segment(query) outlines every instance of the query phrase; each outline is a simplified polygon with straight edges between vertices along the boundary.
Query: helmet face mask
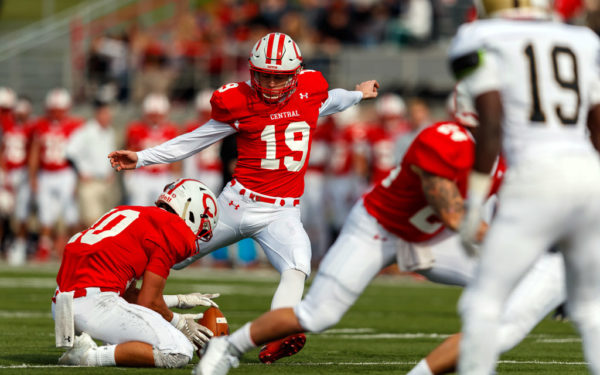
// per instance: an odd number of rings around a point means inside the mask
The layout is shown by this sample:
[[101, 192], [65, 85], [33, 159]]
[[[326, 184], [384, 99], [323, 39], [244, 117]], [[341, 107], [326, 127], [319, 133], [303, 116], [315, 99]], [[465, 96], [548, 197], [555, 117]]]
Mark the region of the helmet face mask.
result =
[[291, 96], [296, 89], [298, 76], [302, 69], [302, 57], [299, 49], [295, 42], [286, 34], [278, 33], [270, 33], [259, 40], [253, 48], [249, 60], [249, 66], [252, 86], [258, 94], [262, 100], [269, 104], [281, 103]]
[[189, 179], [180, 179], [167, 185], [157, 200], [155, 204], [160, 207], [164, 205], [168, 206], [177, 215], [182, 218], [199, 240], [206, 241], [210, 240], [217, 223], [218, 215], [217, 201], [215, 196], [204, 184], [197, 180]]

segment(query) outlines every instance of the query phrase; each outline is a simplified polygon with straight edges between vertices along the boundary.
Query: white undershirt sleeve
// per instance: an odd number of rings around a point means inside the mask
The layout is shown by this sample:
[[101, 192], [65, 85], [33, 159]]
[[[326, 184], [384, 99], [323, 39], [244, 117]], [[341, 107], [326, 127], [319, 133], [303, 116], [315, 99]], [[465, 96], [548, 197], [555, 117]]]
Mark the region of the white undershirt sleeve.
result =
[[136, 168], [155, 164], [172, 163], [186, 158], [204, 149], [214, 143], [236, 132], [234, 128], [227, 124], [211, 119], [193, 131], [179, 136], [154, 147], [137, 152], [138, 160]]
[[321, 105], [319, 112], [319, 117], [327, 116], [339, 112], [343, 111], [349, 107], [358, 103], [362, 100], [363, 95], [361, 91], [350, 91], [343, 89], [333, 89], [328, 91], [328, 97], [325, 102]]

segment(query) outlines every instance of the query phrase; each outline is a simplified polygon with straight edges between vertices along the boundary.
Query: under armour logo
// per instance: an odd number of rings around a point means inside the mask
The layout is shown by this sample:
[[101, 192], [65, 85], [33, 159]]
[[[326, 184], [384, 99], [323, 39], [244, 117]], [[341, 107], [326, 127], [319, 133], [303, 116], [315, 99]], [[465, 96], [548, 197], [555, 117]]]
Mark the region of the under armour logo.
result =
[[301, 99], [308, 99], [308, 93], [299, 93], [300, 100]]
[[64, 339], [65, 341], [70, 342], [71, 342], [71, 336], [66, 336]]
[[240, 206], [233, 203], [235, 202], [231, 201], [229, 202], [229, 206], [233, 206], [235, 210], [239, 210], [238, 209]]

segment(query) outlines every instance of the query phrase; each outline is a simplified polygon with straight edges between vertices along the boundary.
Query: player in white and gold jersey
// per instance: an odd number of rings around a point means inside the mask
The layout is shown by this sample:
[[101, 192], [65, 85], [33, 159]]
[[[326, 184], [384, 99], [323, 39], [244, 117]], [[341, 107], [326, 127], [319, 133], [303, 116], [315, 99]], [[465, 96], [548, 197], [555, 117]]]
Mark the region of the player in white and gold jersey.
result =
[[600, 40], [590, 29], [552, 21], [547, 0], [483, 0], [479, 10], [491, 18], [461, 26], [450, 50], [451, 64], [456, 76], [462, 79], [475, 102], [481, 125], [477, 138], [474, 170], [469, 179], [469, 210], [461, 227], [461, 235], [465, 243], [473, 239], [480, 215], [479, 209], [489, 188], [489, 172], [498, 153], [502, 150], [508, 162], [508, 171], [499, 194], [499, 210], [483, 243], [481, 261], [473, 283], [465, 290], [460, 303], [464, 336], [461, 342], [459, 369], [460, 374], [492, 374], [498, 355], [498, 331], [500, 316], [507, 297], [528, 269], [554, 244], [562, 244], [566, 272], [569, 313], [582, 335], [585, 355], [592, 373], [600, 375], [600, 230], [600, 161], [592, 142], [598, 146], [600, 137], [600, 79], [599, 72]]

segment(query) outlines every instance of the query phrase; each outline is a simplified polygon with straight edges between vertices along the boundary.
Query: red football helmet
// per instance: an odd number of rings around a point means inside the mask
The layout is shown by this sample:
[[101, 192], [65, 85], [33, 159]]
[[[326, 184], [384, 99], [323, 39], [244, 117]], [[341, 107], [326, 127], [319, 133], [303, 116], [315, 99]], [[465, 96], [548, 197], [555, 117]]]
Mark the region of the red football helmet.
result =
[[[263, 37], [254, 45], [249, 59], [249, 63], [252, 86], [263, 100], [268, 103], [279, 103], [285, 100], [296, 90], [298, 75], [302, 69], [302, 57], [299, 49], [297, 45], [288, 35], [281, 33], [270, 33]], [[267, 83], [270, 79], [271, 83]]]

